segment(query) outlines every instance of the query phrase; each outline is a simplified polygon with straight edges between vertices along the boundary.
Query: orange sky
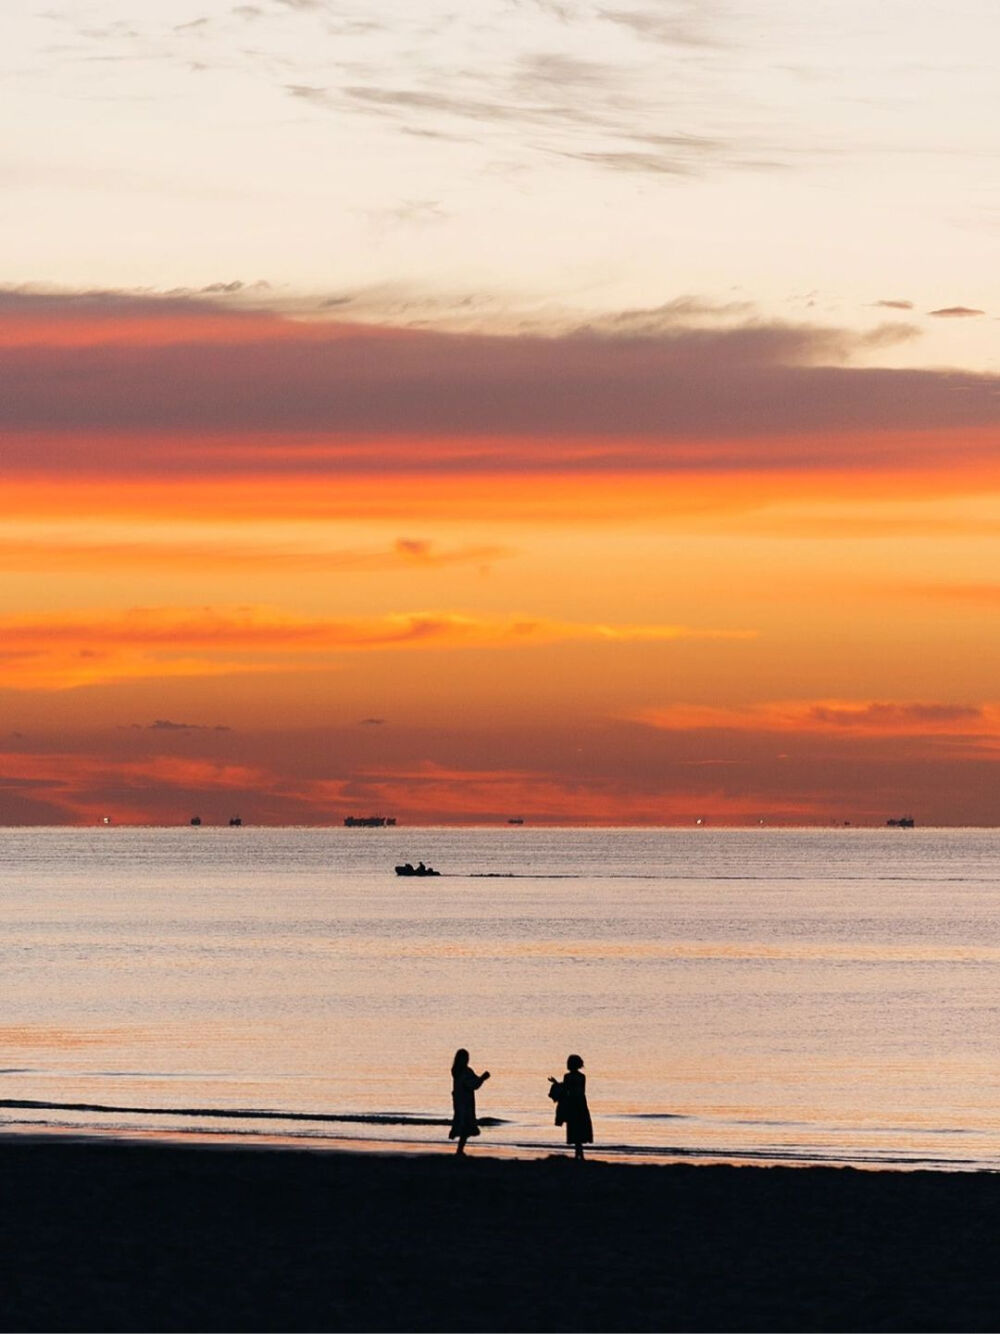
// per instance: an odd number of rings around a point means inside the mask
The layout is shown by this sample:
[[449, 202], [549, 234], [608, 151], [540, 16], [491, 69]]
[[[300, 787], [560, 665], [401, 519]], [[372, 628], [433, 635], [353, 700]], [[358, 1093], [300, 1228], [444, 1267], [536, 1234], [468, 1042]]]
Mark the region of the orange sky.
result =
[[324, 823], [379, 810], [406, 822], [494, 820], [637, 822], [875, 822], [910, 813], [922, 823], [997, 823], [991, 780], [1000, 738], [997, 511], [1000, 394], [991, 376], [860, 366], [851, 336], [813, 325], [732, 324], [709, 332], [677, 322], [657, 333], [488, 336], [309, 321], [192, 298], [8, 295], [0, 301], [0, 422], [4, 435], [4, 521], [0, 536], [0, 822], [223, 821]]

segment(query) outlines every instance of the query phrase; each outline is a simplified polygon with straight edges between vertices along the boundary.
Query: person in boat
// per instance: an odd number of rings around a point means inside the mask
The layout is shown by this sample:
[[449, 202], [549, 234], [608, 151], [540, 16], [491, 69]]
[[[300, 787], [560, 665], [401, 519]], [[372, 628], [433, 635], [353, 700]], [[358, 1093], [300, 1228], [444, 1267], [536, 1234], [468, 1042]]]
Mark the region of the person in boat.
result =
[[567, 1057], [567, 1071], [561, 1082], [550, 1076], [551, 1094], [556, 1100], [555, 1125], [565, 1125], [567, 1144], [573, 1144], [575, 1151], [574, 1156], [577, 1161], [584, 1161], [584, 1144], [593, 1142], [593, 1128], [586, 1095], [586, 1078], [582, 1069], [584, 1062], [578, 1054], [572, 1054]]
[[427, 874], [427, 868], [422, 860], [420, 861], [416, 869], [416, 874], [421, 875]]
[[464, 1155], [467, 1139], [481, 1135], [476, 1112], [476, 1091], [490, 1076], [490, 1071], [485, 1071], [479, 1076], [471, 1069], [469, 1053], [465, 1048], [456, 1050], [451, 1069], [452, 1081], [453, 1119], [449, 1132], [449, 1139], [458, 1139], [456, 1154]]

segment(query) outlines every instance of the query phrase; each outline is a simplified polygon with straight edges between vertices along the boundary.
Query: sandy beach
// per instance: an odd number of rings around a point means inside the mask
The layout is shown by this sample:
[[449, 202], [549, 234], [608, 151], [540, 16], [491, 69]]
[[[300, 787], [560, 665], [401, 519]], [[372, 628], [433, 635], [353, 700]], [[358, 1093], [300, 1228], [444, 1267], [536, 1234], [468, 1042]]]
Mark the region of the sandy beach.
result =
[[123, 1142], [8, 1137], [0, 1142], [3, 1187], [3, 1330], [619, 1331], [626, 1330], [995, 1330], [1000, 1324], [1000, 1276], [993, 1261], [1000, 1206], [1000, 1179], [988, 1174], [900, 1173], [783, 1167], [575, 1165], [563, 1157], [531, 1162], [492, 1160], [483, 1146], [468, 1158]]

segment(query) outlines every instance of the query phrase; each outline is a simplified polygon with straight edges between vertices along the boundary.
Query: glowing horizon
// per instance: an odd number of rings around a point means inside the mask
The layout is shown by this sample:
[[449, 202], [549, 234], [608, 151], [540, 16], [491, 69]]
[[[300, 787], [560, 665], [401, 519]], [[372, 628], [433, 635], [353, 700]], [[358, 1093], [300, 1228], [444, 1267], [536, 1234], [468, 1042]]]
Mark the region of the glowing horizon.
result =
[[116, 0], [96, 0], [86, 21], [13, 1], [7, 74], [24, 133], [8, 155], [9, 209], [0, 226], [10, 270], [0, 288], [0, 422], [5, 512], [0, 538], [0, 823], [224, 822], [237, 807], [247, 823], [329, 823], [379, 810], [403, 822], [878, 823], [907, 813], [922, 823], [1000, 825], [991, 783], [999, 747], [1000, 396], [993, 212], [979, 169], [996, 92], [987, 54], [996, 15], [977, 0], [957, 26], [942, 13], [847, 1], [833, 26], [787, 1], [710, 6], [488, 0], [475, 19], [431, 0], [419, 22], [399, 0], [151, 4], [137, 17]]

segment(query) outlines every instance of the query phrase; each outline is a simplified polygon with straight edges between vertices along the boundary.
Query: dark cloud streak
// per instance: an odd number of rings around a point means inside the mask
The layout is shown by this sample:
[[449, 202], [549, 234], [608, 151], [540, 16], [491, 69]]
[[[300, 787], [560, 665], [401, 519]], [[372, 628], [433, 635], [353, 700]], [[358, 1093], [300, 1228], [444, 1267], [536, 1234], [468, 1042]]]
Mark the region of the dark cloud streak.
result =
[[[631, 312], [561, 336], [458, 334], [339, 324], [298, 323], [273, 314], [260, 317], [254, 336], [233, 338], [225, 327], [191, 342], [166, 340], [0, 347], [0, 427], [7, 429], [7, 470], [101, 471], [115, 457], [118, 475], [191, 470], [195, 473], [365, 471], [390, 465], [402, 471], [534, 471], [570, 466], [578, 470], [819, 465], [849, 459], [842, 436], [1000, 426], [1000, 377], [959, 372], [854, 367], [852, 354], [911, 336], [910, 326], [890, 325], [863, 336], [819, 326], [749, 323], [721, 329], [685, 323], [685, 302], [692, 319], [715, 313], [692, 297], [657, 309]], [[852, 466], [889, 458], [903, 468], [912, 461], [898, 442], [849, 446]], [[206, 301], [174, 297], [169, 311], [206, 310]], [[111, 296], [109, 309], [134, 312], [138, 297], [124, 305]], [[49, 297], [53, 319], [68, 306]]]
[[[147, 725], [147, 730], [181, 732], [203, 732], [207, 731], [222, 732], [228, 732], [232, 729], [228, 725], [218, 724], [213, 725], [182, 722], [176, 722], [166, 719], [158, 719]], [[138, 725], [132, 724], [133, 728]]]
[[983, 316], [985, 311], [960, 305], [953, 306], [936, 309], [928, 312], [931, 316], [951, 318], [962, 318]]
[[621, 172], [638, 172], [658, 175], [689, 176], [696, 173], [691, 164], [666, 155], [633, 151], [562, 151], [559, 156], [572, 160]]
[[678, 5], [673, 13], [665, 13], [660, 9], [644, 9], [620, 10], [605, 8], [598, 11], [601, 18], [630, 30], [640, 39], [664, 45], [691, 48], [718, 48], [725, 45], [704, 20], [710, 15], [710, 6], [703, 3], [698, 5]]

